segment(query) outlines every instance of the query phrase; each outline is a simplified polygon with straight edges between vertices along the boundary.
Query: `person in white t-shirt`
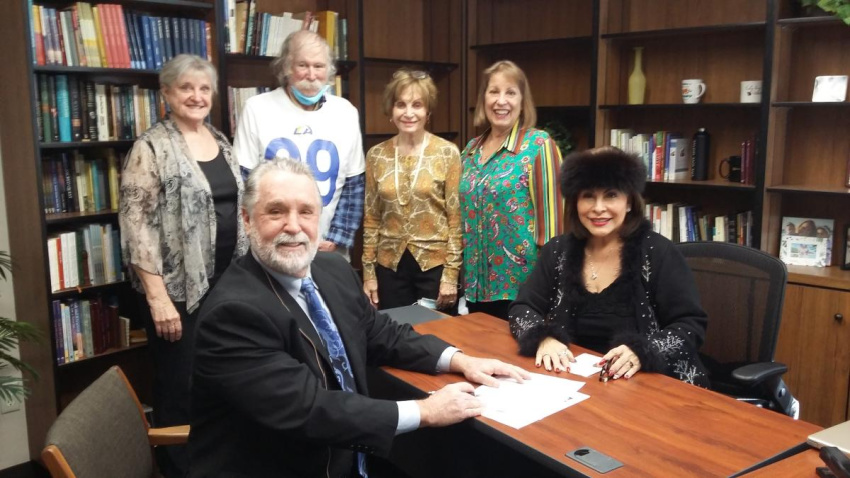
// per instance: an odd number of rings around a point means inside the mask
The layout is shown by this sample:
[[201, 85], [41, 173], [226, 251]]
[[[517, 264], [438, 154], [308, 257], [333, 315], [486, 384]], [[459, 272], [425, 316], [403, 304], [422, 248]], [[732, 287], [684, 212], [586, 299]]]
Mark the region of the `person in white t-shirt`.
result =
[[323, 205], [320, 224], [321, 241], [318, 250], [339, 252], [346, 256], [363, 218], [365, 182], [365, 164], [358, 112], [352, 104], [343, 98], [328, 94], [329, 80], [334, 78], [335, 69], [329, 46], [321, 36], [309, 31], [299, 31], [290, 35], [283, 44], [279, 57], [271, 63], [281, 86], [273, 91], [250, 98], [245, 104], [234, 139], [234, 151], [245, 177], [262, 161], [280, 157], [287, 157], [307, 162], [319, 184]]

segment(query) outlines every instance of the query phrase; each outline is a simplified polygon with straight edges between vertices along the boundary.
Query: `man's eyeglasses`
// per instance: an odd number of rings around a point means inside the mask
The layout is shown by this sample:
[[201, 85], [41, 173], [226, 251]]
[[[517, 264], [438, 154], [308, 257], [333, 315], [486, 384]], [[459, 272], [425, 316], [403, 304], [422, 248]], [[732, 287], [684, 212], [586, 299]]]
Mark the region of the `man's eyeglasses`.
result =
[[426, 71], [418, 70], [409, 70], [403, 69], [397, 71], [393, 74], [393, 78], [396, 79], [400, 78], [405, 74], [409, 75], [414, 78], [419, 80], [423, 80], [429, 78], [430, 76]]

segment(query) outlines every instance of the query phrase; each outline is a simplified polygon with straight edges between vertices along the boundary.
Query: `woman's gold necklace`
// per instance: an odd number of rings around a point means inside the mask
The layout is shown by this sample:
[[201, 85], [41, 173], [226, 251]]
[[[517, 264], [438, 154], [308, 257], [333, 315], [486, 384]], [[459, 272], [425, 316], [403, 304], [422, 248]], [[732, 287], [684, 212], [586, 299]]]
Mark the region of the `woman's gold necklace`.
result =
[[418, 161], [415, 170], [412, 181], [410, 182], [407, 201], [402, 201], [399, 189], [398, 170], [399, 172], [398, 149], [398, 139], [396, 139], [394, 158], [394, 175], [396, 194], [398, 201], [401, 206], [405, 206], [409, 203], [413, 196], [413, 190], [418, 179], [422, 164], [425, 150], [428, 142], [428, 133], [426, 132], [422, 142]]

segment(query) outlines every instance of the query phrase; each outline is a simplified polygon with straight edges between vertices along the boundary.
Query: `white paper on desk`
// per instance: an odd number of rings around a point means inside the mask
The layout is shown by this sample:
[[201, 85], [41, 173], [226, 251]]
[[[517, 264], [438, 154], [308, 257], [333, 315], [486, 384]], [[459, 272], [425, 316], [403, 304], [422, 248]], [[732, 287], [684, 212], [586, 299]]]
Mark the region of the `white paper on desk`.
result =
[[589, 377], [593, 375], [598, 375], [602, 368], [596, 365], [601, 361], [601, 356], [597, 356], [587, 353], [583, 353], [576, 357], [575, 358], [576, 362], [570, 364], [570, 373], [585, 377]]
[[531, 374], [532, 378], [520, 384], [509, 378], [500, 379], [500, 386], [496, 388], [485, 386], [481, 386], [476, 389], [475, 394], [482, 402], [484, 406], [483, 416], [512, 427], [518, 429], [535, 422], [590, 397], [578, 391], [585, 383], [561, 378], [538, 374]]

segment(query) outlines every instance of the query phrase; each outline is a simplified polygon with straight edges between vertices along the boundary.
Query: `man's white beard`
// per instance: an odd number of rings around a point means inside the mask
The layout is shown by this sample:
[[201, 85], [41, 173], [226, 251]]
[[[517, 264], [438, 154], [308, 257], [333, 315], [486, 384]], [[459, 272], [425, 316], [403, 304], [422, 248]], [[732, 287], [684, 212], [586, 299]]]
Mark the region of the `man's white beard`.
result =
[[[275, 237], [273, 241], [263, 242], [256, 230], [252, 229], [248, 234], [252, 250], [264, 265], [277, 272], [292, 276], [298, 276], [308, 268], [318, 250], [318, 241], [311, 243], [305, 233], [301, 232], [293, 236], [286, 233], [282, 233]], [[288, 252], [281, 252], [276, 248], [280, 244], [298, 242], [305, 244], [306, 248]]]

